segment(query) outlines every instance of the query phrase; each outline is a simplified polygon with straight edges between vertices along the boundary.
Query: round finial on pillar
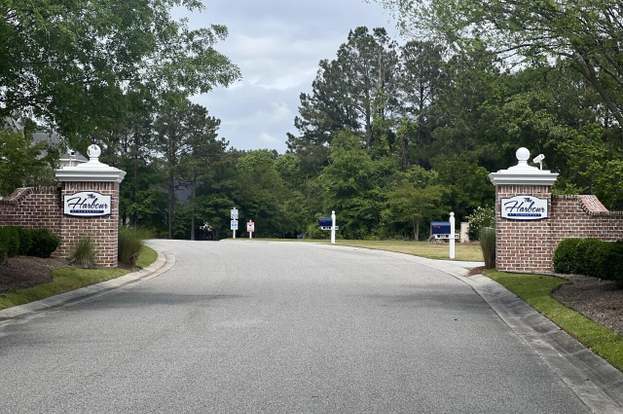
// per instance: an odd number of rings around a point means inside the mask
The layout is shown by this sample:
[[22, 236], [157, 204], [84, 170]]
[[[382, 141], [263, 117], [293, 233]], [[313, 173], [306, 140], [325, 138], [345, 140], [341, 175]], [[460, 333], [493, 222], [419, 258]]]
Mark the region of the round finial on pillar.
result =
[[530, 158], [530, 152], [527, 148], [523, 147], [520, 147], [516, 152], [516, 157], [519, 162], [519, 164], [527, 164], [527, 163]]
[[99, 146], [95, 144], [93, 144], [88, 147], [87, 152], [88, 157], [92, 160], [97, 160], [101, 154], [101, 150]]

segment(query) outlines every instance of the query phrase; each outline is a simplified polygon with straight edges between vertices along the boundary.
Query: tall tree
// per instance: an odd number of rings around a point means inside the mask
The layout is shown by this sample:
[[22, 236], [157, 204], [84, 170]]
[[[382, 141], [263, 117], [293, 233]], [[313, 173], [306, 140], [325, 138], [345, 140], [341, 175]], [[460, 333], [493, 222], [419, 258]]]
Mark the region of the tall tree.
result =
[[228, 143], [225, 139], [218, 137], [218, 129], [220, 125], [220, 120], [209, 115], [206, 109], [198, 105], [191, 105], [189, 115], [188, 134], [189, 136], [187, 141], [189, 148], [182, 161], [182, 178], [190, 185], [190, 210], [191, 222], [190, 227], [191, 231], [190, 236], [191, 240], [195, 240], [197, 208], [197, 190], [203, 180], [208, 179], [210, 175], [210, 169], [214, 167], [216, 163], [223, 160]]
[[224, 56], [215, 50], [214, 45], [228, 34], [225, 27], [217, 25], [191, 30], [184, 20], [180, 21], [171, 16], [172, 8], [181, 6], [195, 10], [203, 8], [200, 0], [137, 0], [121, 2], [115, 0], [26, 2], [17, 0], [1, 0], [0, 6], [0, 117], [26, 117], [46, 121], [66, 135], [77, 137], [90, 135], [100, 130], [114, 128], [127, 113], [135, 110], [134, 97], [143, 95], [158, 96], [166, 93], [191, 94], [208, 91], [217, 85], [227, 85], [239, 76], [238, 69]]
[[[194, 157], [205, 156], [209, 150], [205, 147], [224, 145], [224, 142], [216, 143], [216, 132], [218, 125], [218, 121], [208, 115], [206, 109], [190, 102], [181, 95], [169, 96], [168, 105], [163, 107], [155, 123], [156, 139], [156, 149], [162, 156], [167, 178], [168, 210], [168, 236], [173, 238], [174, 232], [175, 211], [177, 202], [176, 191], [183, 186], [182, 178], [185, 166], [189, 168], [191, 176], [198, 173], [198, 168], [195, 161], [189, 161]], [[193, 186], [196, 186], [196, 177], [192, 177]]]
[[299, 153], [309, 152], [310, 147], [327, 158], [326, 146], [337, 132], [344, 129], [362, 133], [364, 143], [367, 149], [372, 149], [376, 135], [382, 135], [386, 131], [374, 129], [375, 124], [384, 126], [384, 121], [396, 108], [395, 92], [397, 85], [397, 73], [398, 57], [395, 42], [390, 39], [384, 28], [376, 28], [371, 31], [366, 27], [358, 27], [349, 33], [347, 41], [339, 47], [336, 59], [330, 61], [324, 60], [320, 62], [320, 66], [311, 94], [302, 94], [299, 114], [294, 123], [301, 133], [300, 137], [290, 136], [288, 144], [291, 151]]
[[510, 58], [516, 61], [518, 56], [544, 61], [554, 58], [569, 60], [578, 71], [597, 92], [619, 126], [623, 126], [623, 3], [611, 0], [590, 1], [502, 0], [433, 0], [426, 2], [410, 0], [380, 0], [386, 4], [398, 9], [403, 28], [419, 34], [434, 33], [441, 35], [449, 44], [461, 48], [474, 41], [483, 43], [496, 52], [503, 58]]

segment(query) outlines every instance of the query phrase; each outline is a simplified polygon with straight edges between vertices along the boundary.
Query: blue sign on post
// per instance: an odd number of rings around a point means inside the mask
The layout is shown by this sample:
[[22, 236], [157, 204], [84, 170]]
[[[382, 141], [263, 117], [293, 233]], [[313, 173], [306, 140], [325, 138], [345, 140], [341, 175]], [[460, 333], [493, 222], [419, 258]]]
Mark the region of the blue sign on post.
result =
[[[450, 240], [450, 235], [451, 229], [450, 222], [442, 221], [432, 221], [430, 227], [430, 240]], [[459, 237], [459, 235], [455, 233], [455, 239]]]
[[[319, 226], [321, 230], [327, 230], [327, 231], [331, 230], [332, 224], [332, 218], [330, 217], [321, 217], [318, 221]], [[336, 226], [336, 230], [338, 230], [340, 226]]]

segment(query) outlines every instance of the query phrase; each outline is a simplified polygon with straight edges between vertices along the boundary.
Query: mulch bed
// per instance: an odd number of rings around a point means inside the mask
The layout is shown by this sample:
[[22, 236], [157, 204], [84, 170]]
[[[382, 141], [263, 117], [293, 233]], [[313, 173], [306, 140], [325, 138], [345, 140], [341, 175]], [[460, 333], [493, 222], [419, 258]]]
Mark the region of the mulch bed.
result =
[[552, 294], [557, 300], [583, 314], [589, 318], [606, 326], [614, 330], [623, 336], [623, 289], [619, 287], [613, 282], [605, 281], [594, 278], [582, 276], [569, 276], [570, 283], [561, 286]]
[[8, 258], [7, 264], [0, 265], [0, 293], [14, 289], [31, 287], [35, 285], [52, 281], [51, 271], [59, 267], [68, 266], [65, 260], [53, 258], [43, 258], [20, 256]]

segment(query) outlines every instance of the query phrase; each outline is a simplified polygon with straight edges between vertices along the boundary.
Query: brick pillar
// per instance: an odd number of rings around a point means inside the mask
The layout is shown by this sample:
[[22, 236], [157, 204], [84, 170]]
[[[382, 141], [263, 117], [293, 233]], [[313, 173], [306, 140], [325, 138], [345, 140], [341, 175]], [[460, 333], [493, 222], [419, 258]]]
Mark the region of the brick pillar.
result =
[[551, 188], [555, 182], [558, 174], [528, 165], [530, 153], [526, 148], [520, 148], [516, 154], [518, 161], [518, 165], [488, 175], [496, 188], [496, 266], [498, 270], [505, 271], [528, 272], [552, 272], [552, 242], [550, 217], [552, 205]]
[[96, 246], [96, 265], [103, 267], [117, 267], [119, 216], [119, 186], [125, 175], [123, 171], [99, 162], [100, 149], [95, 145], [91, 145], [88, 154], [90, 158], [89, 162], [67, 166], [56, 171], [56, 177], [61, 185], [61, 201], [63, 209], [59, 227], [59, 235], [62, 242], [54, 255], [67, 258], [75, 244], [82, 238], [90, 238]]

